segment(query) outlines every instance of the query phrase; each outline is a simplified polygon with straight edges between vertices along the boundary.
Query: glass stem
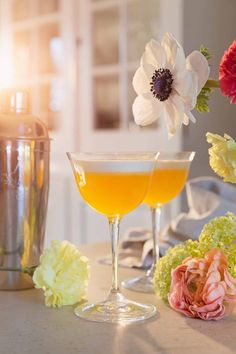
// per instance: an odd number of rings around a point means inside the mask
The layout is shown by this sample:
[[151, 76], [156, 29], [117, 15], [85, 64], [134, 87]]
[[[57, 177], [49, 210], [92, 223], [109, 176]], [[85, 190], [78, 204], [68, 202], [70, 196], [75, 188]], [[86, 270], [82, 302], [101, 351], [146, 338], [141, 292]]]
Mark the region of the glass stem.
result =
[[152, 206], [151, 211], [152, 228], [153, 246], [153, 262], [150, 270], [148, 270], [147, 275], [153, 277], [155, 271], [156, 265], [156, 263], [159, 259], [159, 244], [160, 240], [161, 222], [161, 207], [159, 207], [153, 208]]
[[112, 259], [112, 288], [111, 286], [110, 294], [116, 294], [120, 292], [119, 288], [118, 277], [118, 261], [119, 241], [119, 235], [120, 221], [120, 217], [109, 218], [109, 225], [111, 241]]

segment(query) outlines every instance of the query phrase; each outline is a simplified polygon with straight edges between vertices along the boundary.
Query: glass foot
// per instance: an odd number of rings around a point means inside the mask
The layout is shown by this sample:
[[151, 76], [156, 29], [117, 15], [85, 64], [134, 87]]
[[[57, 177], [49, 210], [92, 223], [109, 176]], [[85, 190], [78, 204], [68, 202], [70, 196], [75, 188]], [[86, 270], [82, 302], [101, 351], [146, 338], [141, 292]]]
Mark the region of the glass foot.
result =
[[154, 289], [153, 284], [152, 277], [147, 275], [145, 275], [141, 277], [138, 277], [126, 280], [122, 282], [122, 286], [127, 289], [138, 292], [150, 293], [154, 293]]
[[99, 322], [120, 323], [131, 323], [148, 319], [152, 317], [157, 313], [155, 305], [150, 305], [137, 303], [127, 299], [119, 293], [115, 295], [111, 296], [106, 300], [102, 302], [95, 304], [88, 304], [86, 303], [77, 307], [75, 310], [75, 314], [79, 317], [91, 321]]

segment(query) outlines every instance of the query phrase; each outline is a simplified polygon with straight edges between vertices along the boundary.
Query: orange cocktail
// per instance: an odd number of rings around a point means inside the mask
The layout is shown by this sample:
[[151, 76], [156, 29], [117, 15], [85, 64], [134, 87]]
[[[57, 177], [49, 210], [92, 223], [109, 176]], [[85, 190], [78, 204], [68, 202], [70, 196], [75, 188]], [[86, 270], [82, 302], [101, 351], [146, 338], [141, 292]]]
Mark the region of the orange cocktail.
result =
[[81, 195], [87, 203], [97, 211], [109, 217], [115, 216], [117, 215], [122, 216], [126, 214], [137, 207], [143, 200], [147, 191], [148, 182], [150, 173], [140, 172], [119, 172], [113, 171], [115, 172], [85, 172], [83, 174], [75, 172], [77, 184], [80, 190]]
[[146, 196], [144, 202], [153, 208], [162, 206], [162, 205], [167, 203], [177, 196], [182, 190], [185, 184], [188, 174], [190, 162], [175, 161], [171, 162], [159, 161], [156, 169], [153, 174], [151, 182]]
[[194, 157], [194, 152], [180, 152], [178, 153], [160, 153], [157, 163], [150, 182], [147, 194], [144, 201], [150, 208], [152, 217], [153, 254], [153, 262], [152, 266], [145, 275], [140, 277], [129, 279], [123, 282], [123, 286], [131, 290], [150, 293], [153, 292], [153, 285], [152, 281], [155, 270], [156, 263], [159, 258], [159, 249], [160, 227], [161, 207], [176, 197], [182, 190], [185, 184], [188, 174], [190, 165]]
[[81, 195], [86, 202], [98, 212], [105, 215], [108, 219], [111, 240], [112, 266], [112, 285], [107, 299], [98, 303], [92, 304], [80, 304], [75, 310], [75, 314], [82, 318], [93, 321], [114, 323], [119, 322], [126, 323], [142, 321], [155, 315], [156, 309], [154, 305], [145, 304], [141, 304], [132, 301], [124, 297], [119, 288], [118, 275], [118, 250], [120, 222], [123, 216], [134, 209], [144, 201], [149, 185], [151, 175], [155, 167], [157, 157], [158, 153], [114, 153], [102, 154], [80, 153], [68, 153], [75, 177], [77, 185]]

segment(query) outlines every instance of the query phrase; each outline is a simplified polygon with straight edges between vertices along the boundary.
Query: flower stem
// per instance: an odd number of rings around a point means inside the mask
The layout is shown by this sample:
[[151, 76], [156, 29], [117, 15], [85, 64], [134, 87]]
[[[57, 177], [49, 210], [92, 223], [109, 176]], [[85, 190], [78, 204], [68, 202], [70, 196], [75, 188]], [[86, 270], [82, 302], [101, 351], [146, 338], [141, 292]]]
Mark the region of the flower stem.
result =
[[209, 88], [219, 88], [220, 86], [219, 81], [217, 80], [210, 79], [205, 83], [204, 87]]

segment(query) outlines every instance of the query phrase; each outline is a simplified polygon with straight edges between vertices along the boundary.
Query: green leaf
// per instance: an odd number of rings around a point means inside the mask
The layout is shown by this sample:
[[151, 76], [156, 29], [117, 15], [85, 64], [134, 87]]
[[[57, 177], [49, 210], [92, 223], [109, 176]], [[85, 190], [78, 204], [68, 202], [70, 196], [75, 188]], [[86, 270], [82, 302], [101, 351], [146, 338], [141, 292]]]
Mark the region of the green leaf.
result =
[[[208, 80], [207, 82], [200, 92], [197, 98], [197, 100], [195, 108], [198, 112], [209, 112], [209, 108], [208, 103], [210, 97], [209, 97], [213, 90], [213, 87], [218, 87], [218, 83], [214, 80]], [[209, 65], [210, 65], [209, 62], [212, 57], [212, 56], [208, 48], [202, 45], [200, 48], [200, 52], [205, 56], [207, 60]]]
[[200, 92], [197, 98], [197, 100], [195, 108], [198, 112], [209, 112], [209, 105], [208, 107], [209, 96], [210, 94], [213, 90], [214, 89], [210, 88], [204, 86]]
[[212, 55], [207, 47], [205, 47], [202, 45], [201, 44], [200, 51], [200, 52], [205, 56], [208, 61], [209, 62], [212, 57]]

